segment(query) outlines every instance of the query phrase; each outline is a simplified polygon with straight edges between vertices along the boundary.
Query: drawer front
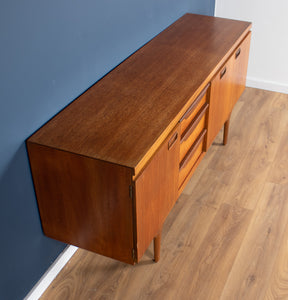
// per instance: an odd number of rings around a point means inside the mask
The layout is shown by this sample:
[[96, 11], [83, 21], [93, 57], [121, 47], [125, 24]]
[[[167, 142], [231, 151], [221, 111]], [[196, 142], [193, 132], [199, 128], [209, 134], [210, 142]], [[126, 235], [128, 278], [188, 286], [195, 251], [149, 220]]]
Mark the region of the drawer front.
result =
[[191, 170], [203, 151], [206, 134], [207, 130], [205, 129], [204, 128], [192, 146], [188, 151], [185, 156], [181, 161], [179, 167], [179, 176], [178, 187], [181, 187], [182, 184], [185, 179], [189, 174], [190, 170]]
[[180, 155], [180, 162], [182, 161], [189, 150], [196, 140], [197, 138], [206, 126], [206, 113], [209, 105], [206, 103], [204, 103], [200, 110], [189, 125], [187, 126], [185, 130], [182, 134], [181, 136]]
[[188, 109], [183, 116], [180, 121], [181, 123], [181, 137], [189, 125], [193, 120], [205, 103], [208, 103], [208, 89], [210, 86], [210, 82], [202, 91], [194, 101]]

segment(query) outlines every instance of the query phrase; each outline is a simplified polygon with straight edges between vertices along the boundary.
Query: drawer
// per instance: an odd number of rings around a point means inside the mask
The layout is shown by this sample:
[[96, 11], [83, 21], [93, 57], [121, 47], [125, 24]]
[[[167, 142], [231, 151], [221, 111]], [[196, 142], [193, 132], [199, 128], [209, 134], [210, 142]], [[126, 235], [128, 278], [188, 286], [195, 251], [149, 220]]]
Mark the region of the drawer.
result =
[[185, 179], [189, 174], [190, 170], [191, 170], [203, 151], [203, 148], [206, 134], [207, 130], [205, 129], [204, 128], [192, 146], [188, 151], [183, 159], [180, 163], [179, 168], [179, 179], [178, 183], [179, 183], [178, 187], [181, 187], [182, 184]]
[[206, 126], [206, 113], [209, 105], [205, 102], [204, 104], [191, 122], [186, 128], [184, 132], [183, 132], [181, 136], [180, 155], [180, 163], [202, 131]]
[[201, 92], [188, 109], [185, 113], [180, 120], [181, 124], [181, 135], [183, 134], [186, 129], [195, 117], [196, 115], [206, 102], [208, 103], [208, 97], [207, 93], [209, 86], [210, 88], [210, 82]]

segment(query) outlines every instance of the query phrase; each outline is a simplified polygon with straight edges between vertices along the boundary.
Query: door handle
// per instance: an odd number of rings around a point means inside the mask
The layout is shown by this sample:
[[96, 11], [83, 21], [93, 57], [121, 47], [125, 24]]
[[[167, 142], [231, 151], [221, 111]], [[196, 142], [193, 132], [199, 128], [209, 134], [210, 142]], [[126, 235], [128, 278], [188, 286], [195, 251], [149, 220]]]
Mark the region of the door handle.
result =
[[235, 54], [235, 58], [236, 60], [241, 53], [241, 48], [239, 48]]
[[227, 70], [226, 65], [225, 68], [221, 71], [220, 75], [220, 79], [222, 79], [224, 75], [225, 75]]
[[170, 150], [173, 146], [177, 140], [178, 138], [178, 131], [177, 133], [176, 131], [170, 139], [168, 143], [168, 150]]

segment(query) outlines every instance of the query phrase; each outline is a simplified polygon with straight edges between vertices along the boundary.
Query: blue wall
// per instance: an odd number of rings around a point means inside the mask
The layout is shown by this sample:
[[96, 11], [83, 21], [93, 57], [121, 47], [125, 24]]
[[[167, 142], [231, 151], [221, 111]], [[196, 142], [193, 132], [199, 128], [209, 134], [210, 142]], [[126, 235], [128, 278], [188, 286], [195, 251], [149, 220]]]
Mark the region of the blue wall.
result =
[[188, 11], [206, 14], [214, 14], [214, 0], [121, 0], [92, 1], [58, 0], [45, 1], [41, 0], [0, 0], [0, 177], [0, 232], [1, 236], [0, 257], [0, 299], [22, 299], [29, 291], [64, 248], [64, 244], [45, 237], [42, 233], [25, 146], [25, 139], [56, 113], [138, 48]]
[[213, 16], [214, 14], [215, 4], [215, 0], [190, 0], [189, 2], [190, 8], [189, 12], [192, 12], [198, 14], [209, 15]]

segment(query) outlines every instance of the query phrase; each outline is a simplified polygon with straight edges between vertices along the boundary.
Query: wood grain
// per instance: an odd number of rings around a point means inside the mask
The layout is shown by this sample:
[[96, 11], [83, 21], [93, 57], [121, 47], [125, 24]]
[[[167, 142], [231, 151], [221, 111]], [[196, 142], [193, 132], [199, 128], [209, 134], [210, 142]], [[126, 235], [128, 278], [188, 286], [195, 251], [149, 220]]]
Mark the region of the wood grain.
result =
[[219, 71], [216, 75], [211, 83], [211, 87], [209, 107], [208, 130], [207, 143], [209, 147], [224, 124], [228, 120], [232, 110], [231, 98], [232, 94], [233, 84], [232, 80], [233, 72], [234, 61], [232, 56]]
[[[264, 287], [268, 284], [277, 253], [278, 253], [284, 230], [288, 220], [287, 186], [285, 189], [278, 185], [267, 183], [260, 197], [261, 201], [255, 210], [254, 215], [246, 235], [245, 239], [236, 259], [220, 299], [263, 299], [265, 291]], [[248, 258], [250, 263], [246, 263]]]
[[209, 119], [208, 122], [208, 130], [207, 143], [209, 147], [224, 124], [225, 124], [224, 137], [224, 145], [226, 145], [228, 136], [228, 128], [229, 122], [227, 123], [230, 117], [231, 112], [235, 104], [238, 100], [245, 88], [250, 45], [251, 33], [249, 33], [237, 48], [225, 64], [221, 68], [213, 79], [211, 83]]
[[229, 129], [230, 121], [230, 115], [227, 120], [224, 124], [223, 133], [223, 145], [226, 145], [228, 142]]
[[[178, 195], [203, 158], [207, 148], [207, 126], [214, 136], [231, 111], [230, 99], [231, 79], [234, 64], [233, 53], [238, 50], [237, 60], [240, 65], [247, 63], [247, 55], [240, 55], [239, 47], [245, 48], [244, 38], [251, 28], [251, 23], [211, 17], [187, 14], [157, 36], [85, 92], [28, 139], [27, 144], [44, 234], [48, 236], [67, 243], [132, 264], [139, 261], [153, 238], [161, 233], [162, 226]], [[179, 120], [181, 124], [181, 148], [179, 148], [180, 131]], [[156, 261], [159, 256], [159, 247], [156, 247]], [[209, 106], [208, 102], [214, 105], [212, 110], [208, 110]], [[241, 73], [243, 68], [238, 67], [234, 69]], [[224, 61], [225, 65], [219, 72], [219, 67]], [[171, 125], [178, 128], [171, 133]], [[210, 81], [217, 72], [211, 87]], [[211, 122], [206, 121], [208, 113]]]
[[193, 120], [197, 113], [198, 113], [205, 103], [208, 103], [209, 96], [209, 92], [210, 82], [205, 88], [197, 97], [185, 113], [180, 120], [181, 126], [181, 137], [188, 126]]
[[[264, 97], [261, 98], [261, 106], [266, 108], [259, 111], [257, 115], [255, 115], [254, 122], [248, 125], [250, 129], [250, 133], [249, 135], [254, 137], [249, 147], [244, 146], [243, 153], [247, 158], [240, 163], [234, 162], [239, 165], [239, 170], [235, 174], [231, 174], [229, 190], [227, 195], [230, 204], [235, 204], [252, 209], [256, 206], [256, 202], [259, 198], [259, 194], [262, 192], [265, 182], [263, 182], [263, 176], [272, 176], [275, 165], [274, 160], [278, 158], [277, 152], [281, 143], [281, 138], [287, 127], [287, 119], [283, 106], [287, 100], [286, 101], [280, 96], [271, 92], [266, 92]], [[231, 150], [231, 143], [236, 142], [234, 138], [231, 142], [227, 147], [227, 151]], [[280, 183], [276, 179], [274, 183]], [[242, 112], [244, 113], [244, 108]]]
[[[269, 173], [269, 181], [279, 184], [288, 184], [288, 155], [287, 157], [288, 149], [288, 130], [287, 132], [288, 124], [287, 114], [288, 108], [287, 95], [282, 94], [277, 98], [277, 102], [274, 105], [274, 111], [276, 108], [279, 112], [277, 116], [277, 120], [271, 119], [270, 123], [277, 121], [279, 134], [281, 135], [281, 140], [279, 144], [277, 139], [277, 152], [273, 161], [273, 166]], [[271, 142], [275, 142], [274, 139], [271, 139]]]
[[[288, 298], [288, 254], [287, 256], [288, 250], [288, 224], [286, 224], [285, 232], [282, 237], [282, 241], [272, 272], [271, 276], [269, 279], [268, 287], [266, 291], [264, 299], [266, 300], [283, 299], [283, 300]], [[281, 187], [287, 196], [288, 193], [288, 189], [287, 185]]]
[[[229, 138], [229, 142], [218, 155], [213, 157], [208, 167], [218, 171], [225, 171], [230, 170], [235, 166], [239, 169], [243, 161], [248, 156], [248, 152], [255, 143], [256, 138], [257, 140], [259, 125], [264, 122], [267, 115], [266, 105], [268, 105], [272, 98], [277, 97], [277, 94], [256, 89], [252, 92], [247, 88], [243, 95], [242, 99], [246, 99], [249, 95], [254, 98], [249, 105], [241, 105], [241, 98], [233, 111], [231, 117], [231, 122], [230, 126], [233, 131]], [[222, 135], [219, 142], [214, 145], [222, 144]], [[240, 108], [237, 112], [238, 106]], [[229, 181], [233, 179], [230, 177]]]
[[184, 292], [193, 295], [193, 299], [212, 299], [218, 299], [226, 282], [228, 276], [245, 234], [251, 219], [251, 211], [238, 207], [234, 207], [224, 203], [220, 207], [207, 233], [203, 242], [188, 269], [184, 267], [181, 276], [188, 276], [193, 269], [198, 270], [193, 276], [190, 276], [190, 288]]
[[[158, 264], [157, 269], [151, 269], [153, 274], [149, 273], [144, 276], [138, 273], [138, 278], [134, 286], [138, 285], [140, 279], [141, 283], [137, 292], [134, 287], [134, 292], [131, 292], [133, 285], [129, 293], [125, 293], [123, 288], [123, 296], [128, 299], [174, 299], [182, 295], [182, 299], [185, 299], [185, 292], [187, 287], [190, 283], [190, 276], [186, 277], [182, 276], [181, 270], [187, 266], [195, 256], [209, 228], [209, 226], [213, 220], [217, 212], [215, 208], [200, 204], [192, 201], [188, 198], [182, 196], [179, 200], [184, 208], [180, 212], [169, 229], [166, 233], [165, 238], [162, 245], [161, 260]], [[181, 293], [181, 285], [184, 281], [188, 284], [183, 290], [184, 293]]]
[[168, 137], [150, 162], [146, 167], [144, 171], [140, 174], [135, 183], [135, 217], [136, 229], [137, 251], [137, 262], [138, 262], [155, 236], [160, 233], [165, 220], [177, 199], [178, 193], [179, 150], [180, 144], [180, 126], [178, 125], [175, 129]]
[[246, 84], [246, 77], [248, 65], [249, 52], [251, 39], [251, 32], [249, 32], [244, 41], [237, 47], [235, 51], [232, 55], [234, 61], [233, 66], [233, 71], [232, 82], [234, 87], [232, 93], [233, 91], [233, 95], [231, 97], [232, 103], [232, 107], [235, 107], [234, 106], [243, 92], [245, 88]]
[[206, 129], [203, 129], [200, 134], [187, 152], [185, 156], [181, 162], [180, 161], [179, 170], [179, 177], [178, 175], [179, 188], [181, 191], [181, 187], [186, 184], [185, 183], [185, 179], [190, 175], [197, 165], [197, 163], [201, 157], [201, 155], [203, 156], [204, 155], [203, 148], [206, 135]]
[[134, 168], [136, 173], [140, 171], [139, 165], [143, 167], [162, 143], [200, 92], [208, 83], [219, 67], [235, 49], [235, 45], [239, 43], [251, 28], [251, 23], [196, 15], [186, 14], [175, 23], [132, 55], [85, 92], [51, 120], [30, 138], [32, 142], [106, 161]]
[[65, 152], [28, 142], [28, 146], [33, 174], [37, 199], [41, 199], [38, 203], [44, 234], [50, 237], [104, 255], [129, 263], [134, 264], [134, 260], [132, 256], [133, 242], [133, 218], [132, 201], [129, 197], [129, 187], [132, 183], [132, 170], [124, 167]]
[[154, 239], [153, 241], [154, 245], [154, 261], [157, 262], [158, 262], [160, 258], [161, 242], [161, 231]]
[[181, 163], [181, 162], [195, 141], [200, 134], [201, 134], [202, 130], [206, 128], [206, 113], [208, 108], [208, 104], [206, 104], [199, 112], [195, 118], [189, 126], [188, 126], [184, 132], [181, 137], [180, 154], [179, 162]]
[[[287, 130], [288, 120], [287, 111], [288, 95], [246, 88], [231, 116], [230, 140], [226, 147], [222, 147], [222, 132], [220, 132], [164, 223], [162, 233], [161, 259], [157, 264], [153, 263], [153, 242], [148, 248], [139, 264], [132, 266], [79, 249], [43, 295], [42, 299], [70, 300], [87, 299], [170, 299], [197, 299], [205, 297], [215, 300], [245, 299], [249, 300], [262, 299], [288, 299], [287, 263], [288, 217], [287, 186], [286, 177], [286, 168], [279, 168], [281, 161], [285, 164], [285, 146], [287, 139]], [[241, 201], [233, 201], [240, 189], [242, 183], [249, 192], [241, 194]], [[245, 177], [250, 178], [258, 172], [256, 180], [243, 181]], [[257, 154], [262, 149], [264, 153], [257, 159]], [[263, 165], [267, 162], [269, 170]], [[253, 164], [253, 158], [258, 161]]]

